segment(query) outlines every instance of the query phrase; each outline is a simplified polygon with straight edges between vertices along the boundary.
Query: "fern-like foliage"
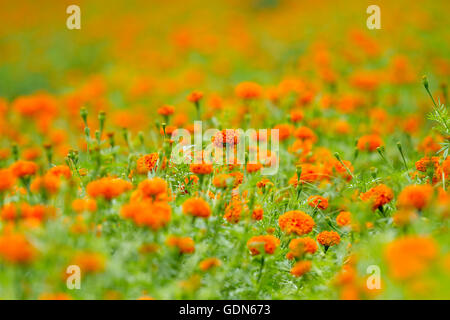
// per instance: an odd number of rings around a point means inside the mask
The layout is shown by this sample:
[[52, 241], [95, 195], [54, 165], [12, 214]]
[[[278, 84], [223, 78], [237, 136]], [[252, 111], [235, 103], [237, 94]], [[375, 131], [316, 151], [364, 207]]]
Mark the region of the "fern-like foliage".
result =
[[441, 143], [442, 147], [437, 153], [443, 153], [443, 159], [447, 158], [450, 150], [450, 121], [449, 112], [445, 105], [438, 100], [438, 103], [436, 103], [428, 88], [428, 81], [424, 77], [424, 85], [434, 105], [433, 107], [433, 111], [428, 114], [428, 118], [437, 124], [432, 128], [436, 130], [443, 136], [445, 140]]

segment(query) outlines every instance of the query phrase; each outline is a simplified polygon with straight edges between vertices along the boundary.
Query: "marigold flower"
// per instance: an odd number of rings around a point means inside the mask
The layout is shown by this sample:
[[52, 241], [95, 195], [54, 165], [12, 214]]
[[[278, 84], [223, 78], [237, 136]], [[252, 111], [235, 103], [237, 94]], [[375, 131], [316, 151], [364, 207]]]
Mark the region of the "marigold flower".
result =
[[187, 100], [190, 102], [195, 103], [199, 101], [203, 98], [203, 92], [197, 91], [193, 91], [188, 95]]
[[199, 163], [197, 164], [194, 163], [190, 164], [190, 170], [191, 172], [196, 174], [203, 175], [210, 174], [213, 170], [213, 165], [208, 163]]
[[433, 168], [433, 171], [439, 168], [439, 157], [423, 157], [415, 163], [415, 166], [417, 170], [422, 172], [426, 172], [428, 168]]
[[217, 258], [213, 257], [209, 258], [207, 258], [203, 260], [199, 263], [199, 267], [203, 272], [210, 270], [211, 268], [218, 267], [221, 265], [221, 261]]
[[106, 259], [103, 255], [99, 253], [89, 252], [80, 252], [75, 255], [70, 265], [76, 265], [80, 267], [82, 273], [96, 273], [104, 271], [106, 263]]
[[298, 261], [291, 269], [291, 274], [296, 277], [300, 277], [311, 270], [311, 261], [307, 260], [303, 261]]
[[253, 210], [252, 215], [252, 219], [258, 221], [263, 219], [264, 211], [260, 206], [256, 206]]
[[328, 207], [328, 198], [323, 197], [318, 195], [312, 195], [307, 199], [309, 207], [316, 208], [323, 210], [327, 209]]
[[283, 141], [289, 138], [294, 130], [293, 126], [290, 124], [278, 124], [272, 129], [277, 130], [278, 130], [279, 136], [279, 140], [282, 141]]
[[295, 123], [295, 122], [299, 122], [303, 119], [304, 115], [302, 110], [297, 109], [293, 109], [292, 111], [291, 109], [290, 115], [291, 121]]
[[425, 208], [430, 202], [432, 198], [433, 194], [433, 190], [432, 186], [428, 185], [411, 185], [404, 188], [400, 193], [398, 197], [397, 203], [398, 207], [403, 208], [415, 208], [419, 210]]
[[50, 194], [54, 194], [58, 192], [60, 187], [60, 179], [55, 175], [49, 174], [43, 175], [45, 176], [35, 178], [32, 182], [30, 186], [30, 190], [33, 192], [38, 192], [42, 190], [44, 190]]
[[216, 174], [218, 175], [214, 176], [212, 183], [217, 188], [227, 188], [234, 179], [233, 177], [227, 174]]
[[22, 264], [27, 264], [33, 261], [37, 254], [36, 250], [23, 234], [11, 232], [7, 231], [9, 232], [4, 232], [4, 234], [0, 236], [0, 257], [6, 261], [11, 263]]
[[12, 164], [10, 168], [13, 174], [17, 177], [22, 177], [34, 175], [37, 171], [39, 166], [35, 163], [30, 161], [18, 160], [18, 161]]
[[184, 253], [188, 254], [196, 252], [195, 251], [195, 243], [192, 238], [188, 237], [182, 237], [170, 236], [167, 240], [167, 245], [171, 247], [177, 247], [180, 253]]
[[105, 198], [106, 200], [110, 200], [119, 196], [123, 193], [132, 189], [132, 185], [130, 182], [117, 178], [105, 177], [107, 178], [102, 178], [91, 182], [87, 185], [86, 190], [89, 195], [94, 198], [101, 197]]
[[158, 114], [165, 116], [168, 116], [174, 113], [175, 112], [175, 108], [173, 106], [169, 105], [163, 105], [157, 110]]
[[247, 246], [250, 251], [252, 255], [257, 255], [261, 253], [263, 249], [265, 253], [269, 254], [273, 254], [275, 250], [279, 245], [280, 244], [280, 240], [274, 236], [272, 235], [261, 235], [259, 236], [255, 236], [250, 238], [247, 243]]
[[374, 151], [383, 144], [382, 140], [379, 136], [375, 134], [370, 134], [372, 135], [367, 135], [360, 137], [357, 143], [357, 148], [362, 151]]
[[341, 227], [350, 225], [352, 221], [351, 218], [351, 213], [347, 211], [341, 211], [336, 218], [336, 223]]
[[393, 222], [395, 226], [400, 227], [407, 225], [408, 225], [418, 217], [416, 213], [416, 212], [407, 209], [403, 209], [398, 211], [393, 215]]
[[211, 214], [211, 210], [209, 204], [204, 199], [200, 198], [190, 198], [184, 202], [182, 208], [183, 208], [183, 212], [184, 214], [193, 216], [197, 217], [208, 218]]
[[226, 219], [229, 223], [233, 223], [234, 224], [239, 222], [241, 218], [242, 212], [247, 209], [247, 208], [243, 202], [243, 201], [238, 198], [233, 198], [231, 202], [226, 206], [225, 210], [224, 219]]
[[97, 205], [95, 200], [91, 199], [74, 199], [72, 203], [72, 208], [75, 212], [80, 213], [84, 212], [85, 211], [95, 212], [97, 209]]
[[244, 99], [253, 99], [261, 97], [263, 93], [263, 91], [262, 87], [258, 84], [254, 82], [242, 82], [236, 86], [235, 91], [237, 97]]
[[51, 168], [47, 173], [48, 174], [53, 175], [59, 177], [63, 176], [64, 177], [67, 179], [70, 179], [72, 175], [71, 171], [69, 167], [65, 165], [59, 165]]
[[256, 183], [256, 186], [261, 189], [261, 188], [270, 187], [274, 186], [273, 182], [270, 181], [270, 180], [266, 178], [262, 178], [261, 180]]
[[435, 242], [432, 238], [416, 236], [408, 236], [395, 240], [388, 244], [385, 250], [385, 255], [391, 276], [398, 280], [406, 280], [422, 274], [428, 269], [430, 265], [438, 256], [438, 248]]
[[327, 249], [327, 248], [331, 246], [337, 245], [339, 244], [341, 239], [338, 233], [334, 231], [323, 231], [317, 235], [317, 241]]
[[393, 199], [394, 195], [392, 189], [383, 184], [381, 184], [372, 188], [368, 191], [360, 195], [361, 200], [365, 201], [370, 202], [372, 206], [372, 210], [375, 210], [388, 203]]
[[298, 210], [289, 211], [280, 216], [278, 220], [281, 229], [288, 234], [295, 233], [298, 235], [302, 235], [310, 233], [315, 225], [313, 218], [307, 214], [303, 212]]
[[133, 219], [135, 223], [139, 226], [146, 226], [154, 230], [157, 230], [167, 225], [171, 218], [171, 209], [170, 205], [165, 202], [157, 201], [153, 202], [147, 201], [143, 201], [139, 202], [134, 202], [124, 205], [121, 210], [121, 215], [125, 218]]
[[303, 126], [298, 128], [294, 131], [294, 135], [297, 139], [304, 140], [309, 140], [313, 142], [314, 142], [317, 140], [317, 136], [315, 134], [310, 128], [306, 127]]
[[0, 169], [0, 192], [2, 192], [10, 189], [15, 184], [16, 180], [15, 176], [11, 170], [9, 169]]
[[252, 173], [257, 172], [262, 168], [262, 164], [260, 163], [250, 164], [252, 163], [247, 163], [246, 169], [248, 173]]
[[155, 178], [143, 180], [138, 186], [138, 190], [142, 191], [141, 192], [144, 197], [149, 197], [154, 198], [161, 194], [163, 194], [167, 193], [167, 185], [166, 181], [161, 178], [157, 177], [153, 177]]
[[286, 257], [289, 259], [297, 258], [301, 258], [306, 253], [314, 254], [317, 250], [318, 246], [315, 240], [309, 237], [303, 237], [305, 238], [301, 238], [293, 239], [291, 240], [289, 246], [290, 251], [288, 253]]
[[221, 131], [216, 133], [211, 139], [211, 140], [215, 146], [224, 148], [228, 146], [228, 147], [232, 147], [237, 145], [239, 142], [240, 138], [239, 133], [237, 130], [231, 129], [224, 129]]
[[152, 171], [156, 169], [156, 167], [159, 157], [158, 153], [153, 153], [140, 157], [137, 161], [137, 172], [140, 174], [146, 174], [150, 171]]

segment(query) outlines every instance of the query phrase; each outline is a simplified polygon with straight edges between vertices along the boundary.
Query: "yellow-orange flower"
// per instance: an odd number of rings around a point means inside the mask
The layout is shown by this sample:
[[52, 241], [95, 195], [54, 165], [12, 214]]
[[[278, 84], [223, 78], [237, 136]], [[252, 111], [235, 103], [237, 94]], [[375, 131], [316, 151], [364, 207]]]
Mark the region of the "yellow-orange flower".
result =
[[275, 250], [279, 245], [280, 244], [280, 240], [274, 236], [272, 235], [263, 235], [259, 236], [255, 236], [249, 239], [247, 243], [247, 246], [250, 251], [252, 255], [257, 255], [261, 253], [263, 251], [268, 254], [273, 254]]
[[435, 242], [432, 238], [416, 236], [409, 236], [395, 240], [388, 244], [385, 250], [385, 255], [389, 268], [390, 273], [392, 277], [398, 280], [406, 280], [420, 275], [427, 270], [432, 262], [437, 258], [438, 252], [438, 248]]
[[360, 195], [361, 200], [366, 201], [371, 203], [373, 211], [380, 207], [388, 203], [393, 199], [394, 195], [392, 189], [383, 184], [381, 184], [372, 188], [368, 191]]
[[213, 257], [209, 258], [207, 258], [203, 260], [199, 263], [199, 268], [203, 271], [207, 271], [211, 269], [212, 268], [217, 267], [221, 265], [221, 261], [217, 258]]
[[291, 269], [291, 274], [296, 277], [300, 277], [311, 270], [311, 261], [307, 260], [303, 261], [298, 261]]
[[404, 188], [399, 195], [397, 203], [400, 208], [415, 208], [420, 210], [426, 207], [430, 202], [432, 198], [433, 192], [433, 188], [429, 185], [411, 185]]
[[318, 234], [317, 239], [318, 242], [326, 248], [332, 246], [337, 245], [339, 244], [341, 239], [338, 233], [334, 231], [322, 231], [322, 232]]
[[200, 198], [190, 198], [184, 202], [182, 208], [183, 208], [183, 212], [184, 214], [193, 216], [197, 217], [208, 218], [211, 214], [211, 210], [209, 204], [204, 199]]
[[106, 198], [104, 199], [110, 200], [119, 196], [123, 193], [127, 191], [132, 189], [132, 185], [130, 182], [117, 178], [105, 177], [107, 178], [102, 178], [91, 182], [87, 185], [86, 190], [89, 195], [94, 198], [101, 197]]
[[323, 210], [327, 209], [328, 207], [328, 199], [324, 197], [317, 195], [313, 195], [309, 197], [307, 201], [308, 201], [308, 205], [311, 207], [316, 208]]
[[317, 250], [318, 246], [315, 240], [309, 237], [306, 237], [302, 238], [292, 239], [289, 244], [289, 248], [290, 250], [286, 256], [289, 259], [297, 258], [301, 258], [306, 253], [314, 254]]
[[341, 211], [336, 218], [336, 222], [340, 227], [346, 226], [351, 224], [351, 213], [347, 211]]
[[289, 211], [280, 216], [278, 220], [281, 229], [288, 234], [295, 233], [298, 235], [302, 235], [310, 233], [315, 225], [313, 218], [307, 214], [303, 212], [298, 210]]
[[10, 168], [13, 174], [17, 177], [22, 177], [34, 175], [37, 171], [39, 166], [35, 163], [30, 161], [18, 160], [18, 161], [12, 164]]

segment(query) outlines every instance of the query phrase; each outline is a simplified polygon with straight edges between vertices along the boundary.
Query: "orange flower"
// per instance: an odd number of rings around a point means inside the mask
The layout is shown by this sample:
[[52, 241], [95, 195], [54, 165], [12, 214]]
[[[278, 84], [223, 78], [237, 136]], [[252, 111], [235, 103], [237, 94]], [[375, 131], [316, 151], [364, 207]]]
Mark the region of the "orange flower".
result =
[[420, 210], [427, 206], [430, 202], [432, 198], [433, 192], [433, 188], [429, 185], [411, 185], [404, 188], [399, 195], [397, 203], [400, 208], [415, 208]]
[[351, 224], [351, 213], [347, 211], [343, 211], [339, 213], [339, 214], [336, 218], [336, 222], [340, 227], [346, 226]]
[[9, 169], [0, 169], [0, 192], [2, 192], [8, 190], [14, 185], [16, 181], [15, 176], [11, 170]]
[[226, 206], [225, 211], [224, 218], [230, 223], [237, 223], [240, 221], [241, 217], [243, 211], [248, 209], [247, 208], [245, 204], [244, 204], [242, 200], [237, 197], [233, 197], [233, 198], [230, 203]]
[[263, 215], [264, 213], [263, 208], [259, 207], [261, 206], [256, 206], [253, 211], [252, 214], [252, 219], [258, 221], [263, 219]]
[[327, 209], [328, 207], [328, 199], [324, 197], [317, 195], [313, 195], [309, 197], [307, 201], [308, 201], [308, 205], [313, 208], [317, 208], [323, 210]]
[[104, 199], [110, 200], [119, 196], [123, 193], [132, 189], [132, 185], [130, 182], [117, 178], [105, 177], [107, 178], [102, 178], [91, 182], [87, 185], [86, 190], [89, 195], [94, 198], [101, 197], [106, 198]]
[[165, 116], [168, 116], [174, 113], [175, 112], [175, 108], [173, 106], [169, 105], [163, 105], [157, 110], [158, 114]]
[[217, 188], [227, 188], [230, 184], [231, 181], [234, 180], [230, 175], [226, 174], [217, 174], [213, 179], [212, 184]]
[[140, 157], [137, 161], [137, 172], [140, 174], [146, 174], [150, 171], [152, 171], [156, 169], [156, 165], [159, 159], [159, 157], [158, 153], [153, 153]]
[[381, 184], [372, 188], [368, 191], [360, 195], [361, 200], [365, 201], [370, 202], [372, 206], [372, 210], [375, 210], [388, 203], [393, 199], [394, 195], [392, 189], [383, 184]]
[[416, 213], [416, 212], [407, 209], [403, 209], [398, 211], [393, 215], [393, 222], [395, 226], [400, 227], [407, 225], [408, 225], [418, 217]]
[[432, 238], [416, 236], [408, 236], [395, 240], [388, 244], [385, 250], [385, 255], [391, 276], [398, 280], [406, 280], [422, 274], [428, 269], [430, 265], [438, 256], [438, 248], [435, 242]]
[[301, 258], [306, 253], [314, 254], [317, 250], [318, 246], [314, 239], [313, 239], [309, 237], [305, 237], [303, 238], [291, 239], [289, 246], [290, 251], [288, 253], [286, 257], [289, 259], [297, 258]]
[[206, 163], [199, 163], [197, 164], [194, 163], [190, 164], [190, 171], [193, 173], [203, 175], [209, 174], [213, 171], [213, 167], [212, 164]]
[[38, 177], [34, 179], [30, 186], [30, 190], [35, 193], [44, 190], [50, 194], [54, 194], [58, 192], [60, 186], [60, 182], [59, 178], [55, 175], [49, 174], [47, 174], [42, 177]]
[[261, 97], [263, 91], [262, 87], [258, 84], [254, 82], [242, 82], [236, 86], [235, 91], [237, 97], [244, 99], [252, 99]]
[[240, 139], [238, 131], [233, 129], [223, 129], [222, 131], [218, 132], [213, 136], [211, 140], [215, 146], [220, 147], [230, 147], [234, 146], [238, 144]]
[[317, 140], [317, 136], [315, 134], [310, 128], [306, 127], [302, 126], [304, 127], [300, 127], [295, 130], [294, 135], [297, 139], [304, 140], [310, 140], [310, 141], [314, 142]]
[[280, 228], [288, 234], [292, 233], [296, 233], [298, 235], [302, 235], [307, 234], [312, 231], [312, 230], [315, 225], [315, 223], [312, 217], [303, 212], [298, 210], [289, 211], [280, 216], [278, 220]]
[[257, 172], [262, 168], [262, 164], [260, 163], [253, 164], [249, 163], [247, 163], [246, 169], [248, 173], [252, 173]]
[[250, 251], [252, 255], [256, 255], [260, 254], [263, 249], [265, 253], [269, 254], [273, 254], [275, 250], [279, 245], [280, 244], [280, 240], [274, 236], [272, 235], [263, 235], [259, 236], [255, 236], [249, 239], [247, 243], [247, 246]]
[[373, 151], [375, 150], [382, 145], [383, 145], [383, 141], [382, 140], [379, 136], [375, 134], [370, 134], [372, 135], [367, 135], [360, 137], [357, 143], [357, 148], [362, 151], [366, 150], [369, 151]]
[[0, 257], [6, 261], [12, 263], [23, 264], [27, 264], [31, 262], [35, 259], [37, 253], [36, 250], [23, 234], [10, 232], [6, 232], [0, 236]]
[[322, 245], [324, 246], [327, 251], [327, 249], [328, 247], [339, 244], [341, 239], [338, 233], [334, 231], [324, 231], [320, 233], [319, 233], [317, 237], [317, 241]]
[[80, 213], [84, 212], [85, 211], [95, 212], [97, 209], [97, 205], [95, 200], [91, 199], [75, 199], [72, 203], [72, 208], [75, 212]]
[[279, 140], [282, 141], [283, 141], [289, 138], [292, 133], [294, 129], [292, 125], [288, 124], [278, 124], [272, 129], [278, 130], [279, 134]]
[[291, 274], [296, 277], [300, 277], [311, 270], [311, 261], [306, 260], [304, 261], [298, 261], [291, 269]]
[[262, 188], [274, 186], [274, 185], [270, 180], [266, 178], [262, 178], [261, 180], [256, 183], [256, 186], [261, 189]]
[[72, 176], [71, 171], [69, 167], [65, 165], [59, 165], [51, 168], [47, 173], [48, 174], [53, 175], [59, 177], [63, 176], [64, 177], [67, 179], [68, 179]]
[[203, 271], [207, 271], [214, 267], [218, 267], [221, 265], [221, 261], [218, 258], [212, 257], [211, 258], [207, 258], [201, 261], [199, 265], [199, 268]]
[[203, 92], [198, 91], [194, 91], [190, 93], [187, 98], [189, 102], [196, 103], [200, 101], [203, 97]]
[[167, 225], [171, 218], [171, 207], [165, 202], [157, 201], [153, 202], [147, 201], [142, 201], [140, 202], [134, 202], [124, 205], [121, 210], [121, 215], [125, 218], [133, 219], [135, 223], [139, 226], [146, 226], [154, 230], [157, 230]]
[[170, 236], [167, 240], [167, 245], [171, 247], [177, 247], [180, 253], [194, 253], [195, 251], [195, 244], [192, 238], [188, 237], [182, 237]]
[[290, 115], [291, 121], [295, 123], [295, 122], [299, 122], [303, 119], [304, 115], [302, 110], [296, 109], [292, 110], [291, 109]]
[[182, 206], [184, 214], [193, 216], [197, 217], [208, 218], [211, 214], [211, 210], [209, 205], [206, 201], [201, 198], [192, 198], [185, 201]]
[[415, 164], [415, 166], [417, 170], [422, 172], [426, 172], [428, 168], [432, 168], [433, 170], [434, 171], [439, 168], [439, 157], [423, 157], [422, 159], [418, 160]]
[[37, 171], [38, 170], [38, 166], [36, 163], [29, 161], [20, 160], [12, 164], [10, 168], [13, 174], [17, 177], [22, 177], [34, 175]]
[[167, 185], [166, 181], [161, 178], [157, 177], [153, 177], [155, 178], [143, 180], [138, 186], [138, 190], [141, 191], [142, 195], [146, 197], [154, 198], [162, 194], [166, 194], [167, 192]]
[[85, 252], [77, 253], [70, 264], [71, 265], [76, 265], [80, 267], [82, 273], [96, 273], [104, 271], [105, 267], [106, 261], [105, 257], [99, 253]]

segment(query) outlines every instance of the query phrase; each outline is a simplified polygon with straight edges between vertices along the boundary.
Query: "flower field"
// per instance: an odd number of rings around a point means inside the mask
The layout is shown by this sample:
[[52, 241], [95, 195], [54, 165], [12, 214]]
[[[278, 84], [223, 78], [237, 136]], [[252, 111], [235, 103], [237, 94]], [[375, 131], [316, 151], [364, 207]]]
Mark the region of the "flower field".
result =
[[[450, 299], [450, 156], [450, 126], [448, 88], [450, 77], [450, 34], [444, 15], [450, 8], [449, 1], [379, 1], [382, 29], [368, 29], [366, 1], [295, 1], [291, 0], [169, 1], [18, 1], [0, 1], [0, 60], [0, 299], [408, 299]], [[81, 29], [68, 29], [66, 7], [74, 4], [80, 7]]]

